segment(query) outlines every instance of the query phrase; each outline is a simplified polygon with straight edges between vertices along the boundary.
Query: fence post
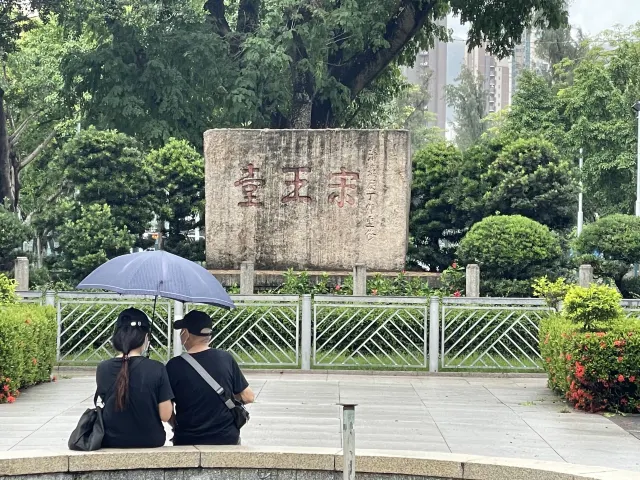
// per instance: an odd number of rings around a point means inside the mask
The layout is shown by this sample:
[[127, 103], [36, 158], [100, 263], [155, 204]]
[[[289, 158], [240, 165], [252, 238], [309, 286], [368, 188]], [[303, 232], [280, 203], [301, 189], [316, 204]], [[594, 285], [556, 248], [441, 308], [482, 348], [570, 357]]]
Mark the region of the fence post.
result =
[[254, 291], [255, 274], [254, 269], [254, 262], [250, 261], [244, 261], [241, 263], [240, 278], [240, 295], [253, 295]]
[[45, 294], [45, 305], [48, 306], [55, 307], [55, 292], [51, 291], [46, 291]]
[[[173, 356], [176, 357], [182, 355], [183, 349], [180, 337], [180, 330], [173, 330]], [[184, 317], [184, 305], [181, 301], [174, 300], [174, 322], [180, 320]]]
[[14, 277], [17, 284], [16, 291], [29, 291], [29, 261], [27, 257], [17, 257], [15, 261], [14, 270]]
[[356, 459], [355, 452], [355, 430], [354, 426], [355, 420], [355, 404], [341, 404], [343, 408], [343, 457], [344, 461], [343, 476], [343, 480], [355, 480], [355, 475], [356, 469], [355, 463]]
[[302, 295], [302, 307], [301, 338], [301, 364], [302, 370], [311, 371], [311, 353], [312, 317], [311, 295], [307, 294]]
[[429, 372], [438, 372], [439, 348], [439, 316], [440, 298], [434, 295], [430, 299], [429, 324]]
[[469, 264], [466, 268], [466, 297], [476, 298], [480, 297], [480, 267], [476, 264]]
[[594, 274], [592, 266], [588, 264], [579, 266], [579, 284], [581, 287], [588, 288], [593, 282], [593, 274]]
[[367, 296], [367, 270], [366, 265], [362, 264], [355, 264], [353, 268], [353, 296]]

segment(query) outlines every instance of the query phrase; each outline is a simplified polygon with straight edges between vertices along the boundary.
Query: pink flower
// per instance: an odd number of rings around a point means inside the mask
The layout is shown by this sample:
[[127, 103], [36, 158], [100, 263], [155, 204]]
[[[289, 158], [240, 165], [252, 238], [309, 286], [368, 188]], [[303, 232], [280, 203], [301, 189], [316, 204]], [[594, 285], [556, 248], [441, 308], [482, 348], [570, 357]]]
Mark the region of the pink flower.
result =
[[342, 285], [336, 285], [335, 288], [336, 291], [340, 291], [342, 287], [340, 286]]
[[456, 290], [453, 294], [454, 297], [461, 297], [461, 292], [458, 290]]
[[451, 265], [453, 269], [457, 269], [457, 263], [455, 262], [453, 262], [452, 265]]
[[378, 290], [376, 289], [372, 289], [371, 294], [375, 296], [378, 295]]
[[16, 399], [12, 396], [8, 396], [7, 398], [7, 402], [10, 403], [14, 403]]
[[623, 375], [621, 373], [617, 378], [618, 382], [623, 382], [625, 379]]

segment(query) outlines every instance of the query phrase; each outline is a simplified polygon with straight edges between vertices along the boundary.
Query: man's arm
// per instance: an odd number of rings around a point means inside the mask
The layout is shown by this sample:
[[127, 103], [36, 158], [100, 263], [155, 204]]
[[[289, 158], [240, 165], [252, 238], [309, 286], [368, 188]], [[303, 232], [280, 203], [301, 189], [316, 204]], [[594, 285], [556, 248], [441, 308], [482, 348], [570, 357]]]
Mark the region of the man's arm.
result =
[[254, 393], [250, 387], [245, 388], [240, 394], [235, 395], [236, 400], [237, 400], [244, 404], [250, 404], [254, 402], [255, 401], [255, 397]]

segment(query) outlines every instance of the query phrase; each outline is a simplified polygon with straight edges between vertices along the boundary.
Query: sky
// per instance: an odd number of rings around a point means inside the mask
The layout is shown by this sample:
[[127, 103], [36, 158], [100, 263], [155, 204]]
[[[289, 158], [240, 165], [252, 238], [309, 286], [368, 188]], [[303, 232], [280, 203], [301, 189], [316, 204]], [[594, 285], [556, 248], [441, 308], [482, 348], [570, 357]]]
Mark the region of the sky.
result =
[[[606, 7], [596, 0], [572, 0], [569, 8], [570, 16], [570, 23], [575, 27], [581, 27], [586, 35], [596, 35], [602, 31], [613, 27], [618, 24], [626, 27], [640, 21], [640, 0], [606, 0]], [[459, 24], [458, 20], [454, 18], [450, 18], [448, 22], [448, 26], [453, 29], [455, 38], [466, 38], [466, 28]]]

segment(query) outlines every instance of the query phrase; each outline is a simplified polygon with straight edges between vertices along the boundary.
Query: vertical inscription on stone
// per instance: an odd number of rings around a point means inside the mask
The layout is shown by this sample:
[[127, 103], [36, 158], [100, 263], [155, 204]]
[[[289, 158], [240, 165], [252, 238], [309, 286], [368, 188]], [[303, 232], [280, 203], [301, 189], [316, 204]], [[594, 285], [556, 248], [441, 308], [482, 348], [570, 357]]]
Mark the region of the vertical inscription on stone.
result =
[[285, 176], [285, 184], [288, 188], [287, 193], [281, 199], [282, 203], [299, 202], [307, 203], [311, 201], [311, 198], [308, 194], [308, 179], [302, 178], [302, 174], [310, 173], [311, 169], [308, 167], [286, 167], [281, 169]]
[[258, 201], [257, 196], [257, 190], [264, 185], [264, 180], [256, 177], [260, 169], [254, 167], [253, 163], [249, 163], [242, 171], [244, 175], [241, 178], [234, 182], [234, 186], [241, 187], [241, 189], [244, 200], [238, 203], [238, 206], [245, 207], [257, 207], [262, 205], [262, 202]]
[[359, 179], [359, 173], [347, 171], [344, 167], [341, 167], [340, 172], [335, 173], [331, 173], [332, 180], [328, 187], [334, 191], [329, 194], [328, 199], [329, 203], [335, 203], [339, 208], [343, 208], [345, 204], [354, 205], [356, 204], [356, 192], [351, 191], [357, 189], [357, 183]]
[[365, 234], [368, 241], [371, 241], [375, 239], [377, 235], [376, 219], [377, 205], [377, 198], [378, 194], [377, 189], [377, 182], [378, 170], [374, 155], [374, 151], [370, 150], [367, 156], [366, 163], [366, 177], [367, 179], [365, 187], [365, 213], [366, 217], [365, 230]]

